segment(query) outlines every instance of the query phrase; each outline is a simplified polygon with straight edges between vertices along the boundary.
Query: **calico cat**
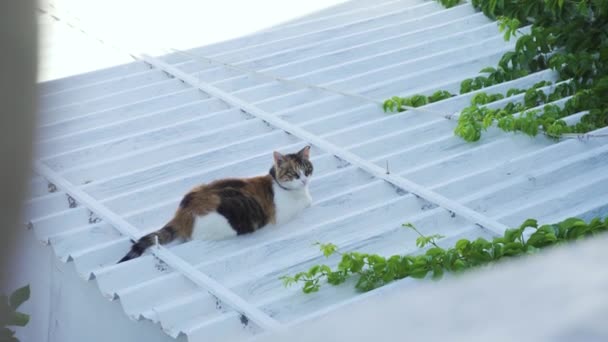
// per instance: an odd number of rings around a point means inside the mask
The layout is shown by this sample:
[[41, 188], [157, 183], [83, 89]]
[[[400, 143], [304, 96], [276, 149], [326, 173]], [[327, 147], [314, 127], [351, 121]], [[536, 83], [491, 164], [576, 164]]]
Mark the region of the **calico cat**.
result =
[[157, 231], [144, 236], [134, 243], [129, 253], [118, 262], [119, 263], [141, 256], [146, 249], [155, 244], [156, 236], [159, 244], [165, 244], [177, 239], [220, 239], [253, 232], [268, 225], [281, 225], [291, 220], [300, 212], [311, 205], [312, 201], [308, 188], [309, 181], [313, 171], [313, 166], [309, 159], [310, 145], [296, 153], [283, 155], [278, 152], [273, 152], [274, 162], [267, 175], [250, 178], [217, 180], [194, 188], [183, 197], [174, 216], [164, 227]]

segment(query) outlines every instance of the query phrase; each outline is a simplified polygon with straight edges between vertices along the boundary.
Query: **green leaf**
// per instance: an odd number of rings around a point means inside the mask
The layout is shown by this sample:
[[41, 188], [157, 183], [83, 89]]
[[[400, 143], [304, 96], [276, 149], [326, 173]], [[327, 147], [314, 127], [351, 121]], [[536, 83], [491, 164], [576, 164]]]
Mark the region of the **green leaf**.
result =
[[483, 123], [483, 128], [486, 129], [492, 125], [494, 121], [494, 117], [491, 115], [487, 115], [483, 118], [482, 125]]
[[429, 242], [430, 240], [429, 238], [424, 236], [421, 236], [417, 238], [415, 243], [417, 247], [422, 248], [426, 246]]
[[327, 274], [331, 273], [331, 268], [329, 266], [325, 265], [320, 265], [320, 273], [324, 274], [328, 275]]
[[548, 242], [546, 238], [546, 233], [545, 233], [541, 231], [536, 231], [535, 233], [531, 234], [526, 243], [529, 246], [537, 247], [541, 247], [547, 244]]
[[285, 275], [283, 276], [282, 276], [278, 279], [282, 280], [284, 287], [288, 287], [292, 285], [296, 282], [295, 278]]
[[428, 273], [428, 269], [425, 268], [427, 267], [422, 266], [424, 267], [419, 267], [415, 268], [410, 271], [410, 276], [413, 278], [420, 279], [425, 277]]
[[580, 1], [577, 6], [577, 9], [580, 15], [585, 17], [589, 14], [589, 10], [585, 1]]
[[453, 269], [456, 272], [460, 272], [467, 268], [466, 267], [465, 263], [461, 260], [457, 260], [454, 262]]
[[501, 67], [504, 69], [509, 69], [509, 64], [512, 60], [513, 58], [517, 56], [515, 52], [510, 51], [510, 52], [505, 53], [502, 57], [499, 63], [500, 67]]
[[18, 312], [14, 312], [11, 316], [7, 325], [18, 326], [24, 327], [29, 321], [30, 317], [29, 315]]
[[433, 270], [432, 279], [438, 281], [436, 280], [440, 280], [443, 277], [444, 273], [443, 269], [441, 267], [437, 266], [433, 268]]
[[29, 284], [25, 286], [20, 288], [16, 290], [11, 294], [10, 299], [10, 305], [13, 310], [16, 310], [19, 306], [30, 298], [30, 289]]
[[383, 110], [385, 113], [389, 111], [390, 108], [391, 110], [391, 107], [392, 101], [389, 99], [383, 102]]
[[415, 226], [411, 223], [403, 223], [402, 226], [408, 228], [415, 229]]
[[427, 98], [430, 103], [435, 102], [452, 97], [454, 95], [447, 91], [443, 90], [438, 90], [440, 91], [437, 91]]
[[557, 236], [553, 233], [549, 233], [545, 235], [545, 238], [547, 241], [552, 243], [557, 241]]
[[311, 293], [316, 292], [319, 290], [320, 286], [317, 281], [309, 280], [305, 282], [303, 289], [302, 289], [304, 293], [308, 294]]
[[350, 271], [352, 267], [353, 262], [352, 261], [352, 257], [347, 253], [348, 254], [343, 254], [342, 258], [339, 264], [338, 265], [338, 270], [343, 271]]
[[571, 229], [578, 226], [586, 226], [586, 223], [582, 220], [578, 218], [569, 218], [558, 224], [561, 226], [565, 228], [566, 229]]
[[533, 219], [527, 219], [521, 224], [520, 229], [524, 229], [529, 227], [536, 228], [538, 227], [538, 223], [537, 220]]
[[427, 250], [425, 254], [430, 256], [435, 257], [441, 256], [445, 254], [445, 250], [441, 248], [435, 247]]
[[351, 264], [351, 272], [356, 273], [361, 271], [364, 265], [364, 256], [357, 253], [352, 253]]
[[332, 272], [327, 275], [327, 281], [329, 284], [336, 285], [343, 283], [346, 279], [346, 274], [343, 272]]
[[328, 257], [332, 255], [337, 251], [338, 247], [335, 245], [331, 243], [323, 244], [319, 243], [319, 245], [320, 249], [325, 257]]
[[500, 259], [504, 254], [503, 245], [499, 243], [493, 243], [492, 247], [492, 251], [493, 259], [496, 260]]
[[504, 239], [506, 243], [513, 242], [519, 237], [520, 233], [519, 229], [507, 229], [504, 234]]
[[470, 245], [470, 241], [466, 239], [461, 239], [459, 240], [458, 240], [455, 246], [456, 249], [460, 251], [467, 249]]
[[464, 94], [470, 92], [472, 89], [472, 84], [473, 80], [471, 79], [466, 79], [462, 81], [460, 87], [460, 94]]
[[517, 242], [509, 242], [511, 243], [506, 243], [503, 250], [504, 255], [513, 256], [522, 253], [524, 249], [524, 247], [521, 243]]
[[473, 247], [478, 250], [487, 249], [491, 248], [492, 244], [492, 243], [483, 238], [480, 237], [473, 242]]
[[427, 104], [428, 102], [428, 100], [426, 96], [422, 95], [416, 95], [412, 97], [412, 101], [413, 107], [419, 107]]
[[313, 277], [317, 274], [320, 269], [321, 266], [319, 265], [314, 265], [309, 269], [308, 274], [309, 277]]

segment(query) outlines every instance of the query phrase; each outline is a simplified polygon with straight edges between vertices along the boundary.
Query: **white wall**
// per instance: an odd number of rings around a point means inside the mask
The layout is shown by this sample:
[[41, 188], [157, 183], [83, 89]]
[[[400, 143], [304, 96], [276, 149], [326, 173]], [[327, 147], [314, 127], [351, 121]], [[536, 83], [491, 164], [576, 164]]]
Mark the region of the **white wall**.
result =
[[71, 264], [63, 264], [57, 261], [53, 275], [51, 312], [49, 326], [49, 342], [69, 342], [73, 341], [102, 342], [130, 342], [135, 341], [158, 342], [182, 341], [182, 339], [175, 340], [162, 332], [159, 326], [148, 321], [133, 321], [126, 316], [118, 301], [111, 302], [102, 296], [94, 280], [87, 282], [80, 278]]
[[50, 248], [43, 245], [35, 239], [33, 232], [23, 228], [15, 231], [12, 261], [9, 265], [8, 271], [10, 275], [7, 281], [6, 288], [2, 288], [2, 293], [8, 293], [17, 288], [30, 284], [31, 298], [18, 309], [20, 311], [30, 315], [30, 321], [26, 327], [22, 328], [16, 327], [17, 335], [21, 342], [37, 341], [44, 342], [48, 341], [48, 326], [50, 314], [51, 282], [51, 275], [56, 267], [56, 260]]
[[127, 317], [117, 301], [111, 302], [102, 296], [97, 287], [95, 281], [86, 281], [79, 277], [71, 263], [64, 264], [55, 257], [50, 247], [44, 246], [35, 239], [33, 232], [22, 230], [16, 241], [19, 253], [14, 256], [20, 263], [14, 263], [8, 288], [11, 290], [27, 284], [31, 284], [31, 298], [19, 310], [31, 315], [31, 320], [25, 328], [15, 328], [17, 335], [21, 342], [114, 342], [129, 341], [164, 342], [177, 341], [162, 332], [159, 326], [147, 321], [132, 321]]

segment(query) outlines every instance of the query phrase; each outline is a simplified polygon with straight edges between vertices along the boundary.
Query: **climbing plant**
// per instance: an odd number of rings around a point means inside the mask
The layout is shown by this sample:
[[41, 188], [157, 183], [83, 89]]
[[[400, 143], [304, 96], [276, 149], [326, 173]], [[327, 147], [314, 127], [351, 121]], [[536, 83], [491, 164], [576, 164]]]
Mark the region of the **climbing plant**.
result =
[[[514, 49], [504, 54], [496, 65], [483, 68], [477, 77], [461, 80], [459, 94], [477, 92], [471, 98], [469, 106], [461, 109], [454, 133], [467, 141], [477, 141], [489, 127], [496, 127], [507, 132], [520, 132], [533, 136], [542, 132], [548, 136], [558, 138], [565, 133], [585, 133], [608, 125], [608, 0], [472, 0], [472, 5], [489, 17], [496, 20], [505, 40], [517, 38]], [[340, 256], [336, 266], [322, 264], [314, 265], [306, 271], [280, 277], [286, 286], [299, 284], [305, 293], [317, 292], [323, 283], [338, 285], [354, 277], [356, 281], [355, 286], [359, 291], [368, 291], [405, 277], [441, 279], [446, 272], [459, 273], [471, 268], [490, 264], [504, 259], [537, 252], [541, 249], [598, 234], [608, 229], [608, 219], [595, 218], [588, 223], [578, 218], [570, 218], [558, 223], [539, 226], [536, 220], [529, 219], [517, 228], [506, 230], [503, 235], [490, 241], [482, 238], [474, 240], [462, 239], [446, 248], [440, 246], [441, 235], [423, 235], [413, 224], [403, 224], [418, 234], [416, 244], [420, 249], [418, 254], [402, 254], [387, 256], [342, 250], [332, 243], [317, 243], [324, 257]], [[457, 96], [446, 90], [440, 90], [429, 96], [420, 94], [408, 97], [394, 96], [383, 102], [384, 112], [400, 112]], [[533, 73], [549, 69], [554, 70], [558, 75], [556, 83], [542, 81], [526, 89], [509, 89], [505, 94], [482, 92], [481, 89], [527, 76]], [[460, 4], [459, 0], [437, 0], [447, 8]], [[580, 114], [580, 120], [572, 120], [572, 114]]]
[[459, 273], [471, 268], [493, 263], [505, 258], [535, 253], [543, 248], [595, 235], [608, 230], [608, 219], [595, 218], [588, 223], [578, 218], [570, 218], [558, 223], [539, 226], [536, 220], [528, 219], [517, 228], [506, 230], [503, 236], [495, 238], [491, 241], [481, 238], [474, 240], [460, 239], [452, 246], [447, 248], [439, 247], [438, 240], [444, 237], [440, 235], [424, 235], [414, 225], [407, 223], [402, 225], [418, 234], [416, 241], [416, 247], [427, 249], [422, 253], [415, 255], [395, 255], [388, 257], [372, 254], [354, 252], [342, 252], [335, 244], [316, 244], [326, 258], [337, 253], [341, 258], [336, 267], [322, 264], [312, 266], [309, 270], [281, 277], [285, 286], [301, 284], [303, 293], [311, 293], [319, 290], [323, 282], [333, 285], [340, 285], [353, 276], [356, 280], [355, 286], [357, 290], [368, 291], [379, 287], [398, 279], [409, 278], [424, 278], [429, 276], [436, 280], [441, 279], [445, 272]]
[[[461, 110], [455, 134], [468, 141], [479, 140], [484, 130], [493, 125], [507, 132], [521, 132], [533, 136], [541, 132], [558, 139], [563, 133], [585, 133], [608, 125], [608, 0], [473, 0], [471, 4], [491, 18], [498, 20], [499, 29], [503, 32], [506, 41], [518, 35], [514, 50], [504, 54], [496, 66], [483, 68], [479, 76], [463, 80], [460, 85], [460, 95], [522, 77], [541, 70], [551, 69], [557, 72], [559, 85], [548, 95], [536, 85], [528, 89], [512, 89], [507, 92], [507, 97], [525, 92], [524, 101], [501, 103], [500, 107], [486, 105], [503, 99], [501, 94], [486, 94], [482, 92], [476, 94], [470, 106]], [[432, 102], [428, 96], [415, 95], [411, 97], [392, 97], [384, 102], [383, 109], [387, 112], [403, 111], [406, 107], [418, 107]], [[583, 113], [580, 119], [568, 124], [564, 118], [576, 113]], [[522, 34], [518, 28], [523, 25], [530, 26], [529, 33]], [[456, 3], [440, 1], [446, 7], [453, 7]], [[550, 105], [549, 102], [565, 99], [560, 105]], [[444, 90], [437, 93], [449, 93]], [[479, 98], [485, 98], [480, 103]]]
[[29, 321], [29, 315], [16, 311], [30, 296], [30, 289], [28, 285], [14, 291], [10, 296], [2, 295], [0, 297], [0, 342], [18, 342], [18, 339], [14, 336], [15, 332], [7, 327], [12, 326], [25, 326]]
[[436, 0], [441, 3], [444, 7], [449, 8], [453, 7], [461, 3], [461, 0]]

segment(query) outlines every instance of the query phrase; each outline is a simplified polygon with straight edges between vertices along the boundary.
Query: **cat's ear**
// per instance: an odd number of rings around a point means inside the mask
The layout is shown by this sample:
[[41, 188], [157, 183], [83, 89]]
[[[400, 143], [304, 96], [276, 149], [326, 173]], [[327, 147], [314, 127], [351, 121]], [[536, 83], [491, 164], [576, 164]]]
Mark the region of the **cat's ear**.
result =
[[299, 157], [303, 158], [304, 159], [308, 160], [310, 155], [310, 150], [311, 146], [309, 145], [302, 149], [297, 153]]
[[276, 151], [273, 152], [274, 161], [277, 166], [279, 166], [284, 162], [285, 158], [282, 154]]

